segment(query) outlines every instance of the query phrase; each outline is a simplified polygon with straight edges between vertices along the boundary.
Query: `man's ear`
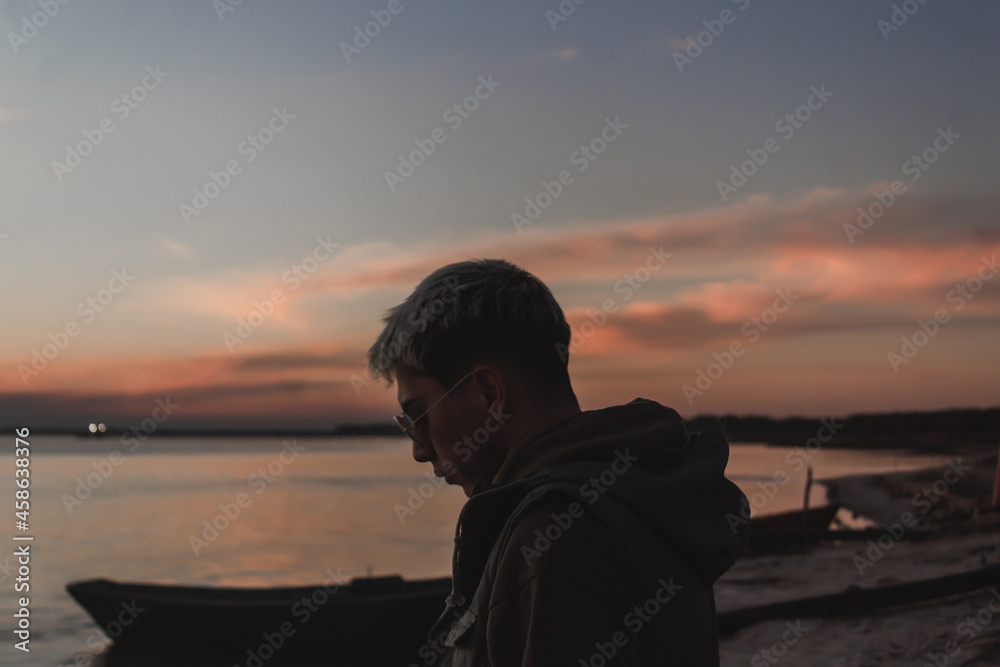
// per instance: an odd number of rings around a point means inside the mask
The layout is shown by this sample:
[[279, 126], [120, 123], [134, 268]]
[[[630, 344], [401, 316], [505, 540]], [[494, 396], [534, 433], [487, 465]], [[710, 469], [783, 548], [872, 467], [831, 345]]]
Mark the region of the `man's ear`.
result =
[[483, 364], [476, 367], [472, 380], [476, 383], [483, 411], [502, 412], [502, 408], [507, 406], [509, 399], [508, 377], [498, 367], [488, 364]]

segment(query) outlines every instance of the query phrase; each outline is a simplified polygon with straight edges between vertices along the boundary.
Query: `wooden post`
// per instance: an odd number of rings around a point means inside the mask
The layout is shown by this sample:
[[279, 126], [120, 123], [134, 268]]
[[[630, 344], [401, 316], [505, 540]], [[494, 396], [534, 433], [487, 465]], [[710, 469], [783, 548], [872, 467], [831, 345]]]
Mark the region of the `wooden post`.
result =
[[807, 466], [807, 478], [804, 495], [804, 499], [802, 517], [802, 528], [804, 541], [806, 538], [806, 534], [809, 500], [813, 478], [813, 471], [811, 466]]
[[804, 507], [803, 505], [804, 513], [808, 511], [809, 502], [811, 487], [813, 483], [813, 471], [811, 466], [807, 466], [807, 479], [805, 488], [804, 501]]
[[998, 458], [998, 461], [996, 473], [992, 503], [992, 508], [996, 509], [1000, 507], [1000, 458]]

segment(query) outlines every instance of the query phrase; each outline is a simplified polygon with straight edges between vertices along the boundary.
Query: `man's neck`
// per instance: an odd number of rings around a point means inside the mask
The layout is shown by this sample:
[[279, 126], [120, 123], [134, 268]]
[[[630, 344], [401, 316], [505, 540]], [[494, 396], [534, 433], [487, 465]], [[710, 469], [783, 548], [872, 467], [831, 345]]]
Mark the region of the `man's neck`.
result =
[[577, 400], [574, 396], [572, 399], [543, 408], [535, 412], [532, 419], [519, 425], [519, 436], [514, 447], [519, 446], [529, 439], [557, 422], [582, 412]]

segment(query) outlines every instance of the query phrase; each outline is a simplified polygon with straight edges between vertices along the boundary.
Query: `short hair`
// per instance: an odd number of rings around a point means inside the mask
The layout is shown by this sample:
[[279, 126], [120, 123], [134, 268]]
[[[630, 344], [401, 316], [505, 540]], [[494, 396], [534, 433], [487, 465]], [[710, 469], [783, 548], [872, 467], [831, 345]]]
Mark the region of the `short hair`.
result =
[[444, 386], [453, 384], [474, 365], [485, 361], [504, 362], [516, 368], [527, 381], [558, 394], [572, 395], [568, 369], [568, 347], [571, 331], [561, 308], [546, 285], [530, 273], [504, 259], [475, 259], [447, 265], [428, 275], [402, 303], [386, 311], [383, 330], [368, 352], [368, 367], [374, 378], [383, 378], [391, 385], [398, 370], [403, 369], [412, 374], [432, 377]]

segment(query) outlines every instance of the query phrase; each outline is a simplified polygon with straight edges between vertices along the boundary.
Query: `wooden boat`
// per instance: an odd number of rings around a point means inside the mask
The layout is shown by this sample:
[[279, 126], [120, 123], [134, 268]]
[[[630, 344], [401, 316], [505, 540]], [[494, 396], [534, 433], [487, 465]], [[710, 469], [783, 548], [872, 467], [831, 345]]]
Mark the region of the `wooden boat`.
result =
[[269, 654], [337, 656], [338, 661], [363, 657], [369, 664], [382, 659], [419, 663], [417, 652], [426, 639], [427, 632], [444, 610], [446, 597], [451, 591], [451, 577], [407, 581], [396, 575], [353, 579], [348, 584], [286, 588], [221, 588], [122, 583], [98, 579], [67, 584], [67, 590], [114, 641], [114, 651], [230, 656], [244, 664], [252, 653], [266, 661]]
[[825, 506], [756, 517], [752, 517], [750, 521], [751, 531], [789, 531], [812, 530], [824, 530], [828, 528], [840, 508], [840, 504], [830, 504]]
[[[269, 589], [210, 588], [117, 583], [102, 579], [69, 584], [67, 590], [117, 642], [113, 648], [123, 660], [112, 654], [107, 664], [135, 664], [130, 656], [143, 655], [142, 664], [156, 664], [157, 655], [165, 659], [164, 665], [176, 664], [175, 656], [196, 654], [199, 665], [206, 656], [229, 656], [240, 665], [306, 665], [295, 657], [307, 655], [320, 659], [322, 664], [401, 665], [421, 662], [418, 651], [425, 641], [427, 630], [439, 616], [451, 586], [450, 578], [405, 581], [399, 576], [356, 579], [334, 591], [328, 586]], [[924, 580], [871, 588], [849, 587], [842, 592], [717, 612], [719, 634], [726, 637], [758, 622], [776, 619], [856, 617], [889, 607], [916, 604], [1000, 585], [1000, 566], [990, 566], [983, 569]], [[303, 600], [321, 600], [323, 591], [328, 599], [307, 617], [291, 610]], [[295, 631], [279, 642], [275, 636], [287, 622]], [[123, 627], [122, 618], [131, 621]]]
[[[329, 654], [331, 645], [337, 647], [338, 656], [413, 660], [426, 638], [426, 633], [443, 611], [452, 586], [450, 577], [408, 581], [396, 576], [356, 578], [346, 584], [287, 588], [238, 588], [179, 586], [115, 582], [103, 578], [67, 584], [67, 591], [115, 641], [115, 650], [244, 656], [266, 644], [279, 644], [281, 654]], [[803, 511], [751, 519], [751, 539], [762, 545], [775, 534], [795, 541], [802, 533]], [[837, 508], [831, 505], [807, 511], [805, 524], [814, 531], [827, 528]]]
[[802, 509], [751, 518], [749, 536], [747, 547], [749, 551], [760, 551], [786, 548], [790, 546], [800, 547], [826, 539], [838, 539], [834, 534], [841, 532], [828, 530], [840, 508], [839, 504], [833, 503], [814, 508], [809, 508], [810, 493], [813, 483], [813, 470], [809, 465], [804, 492]]

